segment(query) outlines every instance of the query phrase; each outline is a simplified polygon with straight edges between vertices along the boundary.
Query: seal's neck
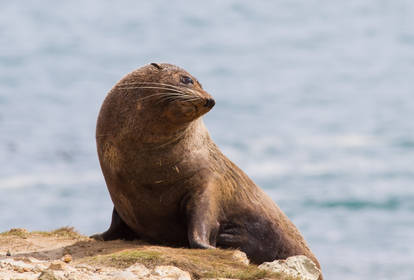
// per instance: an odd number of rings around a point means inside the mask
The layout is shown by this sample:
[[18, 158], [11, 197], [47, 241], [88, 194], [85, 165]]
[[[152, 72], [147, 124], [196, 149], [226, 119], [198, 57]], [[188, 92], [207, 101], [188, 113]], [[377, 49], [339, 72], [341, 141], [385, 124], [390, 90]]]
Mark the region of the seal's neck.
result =
[[147, 129], [152, 133], [143, 133], [139, 142], [141, 142], [142, 146], [148, 149], [164, 149], [169, 146], [176, 145], [181, 142], [189, 144], [199, 145], [197, 144], [208, 136], [208, 132], [201, 117], [193, 121], [177, 126], [173, 126], [166, 123], [162, 125], [152, 126]]

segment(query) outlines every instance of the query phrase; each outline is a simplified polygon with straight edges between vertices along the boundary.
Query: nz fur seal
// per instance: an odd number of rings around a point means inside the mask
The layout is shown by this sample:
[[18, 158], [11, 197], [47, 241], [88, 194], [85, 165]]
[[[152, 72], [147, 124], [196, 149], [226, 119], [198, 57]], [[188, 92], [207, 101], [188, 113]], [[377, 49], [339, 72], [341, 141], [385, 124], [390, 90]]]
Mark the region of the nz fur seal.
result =
[[128, 74], [117, 83], [109, 92], [100, 110], [96, 131], [97, 147], [100, 163], [114, 207], [110, 229], [93, 237], [103, 240], [142, 238], [151, 242], [198, 248], [238, 248], [246, 253], [250, 260], [255, 263], [283, 259], [295, 255], [304, 255], [310, 258], [319, 266], [318, 261], [295, 226], [270, 198], [240, 169], [223, 154], [210, 137], [201, 117], [216, 104], [210, 93], [205, 92], [197, 79], [184, 70], [174, 65], [151, 63]]

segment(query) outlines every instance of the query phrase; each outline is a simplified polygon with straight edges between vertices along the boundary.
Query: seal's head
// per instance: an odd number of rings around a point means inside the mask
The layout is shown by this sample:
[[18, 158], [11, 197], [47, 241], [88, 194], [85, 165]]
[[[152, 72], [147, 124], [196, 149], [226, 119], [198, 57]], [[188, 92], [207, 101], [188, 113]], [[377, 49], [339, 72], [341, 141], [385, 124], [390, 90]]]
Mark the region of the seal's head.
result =
[[138, 109], [144, 109], [147, 115], [152, 115], [152, 117], [168, 123], [178, 125], [190, 122], [198, 118], [208, 112], [215, 104], [215, 102], [211, 95], [207, 93], [197, 79], [184, 70], [174, 65], [162, 63], [151, 63], [131, 73], [121, 80], [115, 87], [116, 90], [126, 90], [132, 92], [139, 105]]

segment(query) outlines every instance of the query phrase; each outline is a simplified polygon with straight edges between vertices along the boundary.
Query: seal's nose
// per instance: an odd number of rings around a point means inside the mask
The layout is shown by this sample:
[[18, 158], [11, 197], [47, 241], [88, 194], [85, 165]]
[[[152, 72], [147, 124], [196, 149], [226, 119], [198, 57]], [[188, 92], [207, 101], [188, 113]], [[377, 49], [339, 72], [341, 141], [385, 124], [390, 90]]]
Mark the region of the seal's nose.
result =
[[211, 98], [210, 98], [208, 99], [207, 99], [205, 104], [204, 105], [205, 107], [212, 108], [215, 104], [215, 100]]

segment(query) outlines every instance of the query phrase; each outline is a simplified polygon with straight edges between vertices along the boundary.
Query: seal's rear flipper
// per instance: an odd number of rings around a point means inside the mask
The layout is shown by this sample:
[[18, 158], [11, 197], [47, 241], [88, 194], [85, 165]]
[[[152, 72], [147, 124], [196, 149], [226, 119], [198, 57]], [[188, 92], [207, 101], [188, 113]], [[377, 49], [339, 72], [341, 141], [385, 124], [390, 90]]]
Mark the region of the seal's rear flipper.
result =
[[100, 234], [95, 234], [89, 237], [98, 240], [104, 241], [108, 241], [117, 239], [130, 240], [138, 239], [138, 235], [131, 229], [128, 227], [118, 214], [115, 208], [113, 209], [111, 225], [108, 230]]

